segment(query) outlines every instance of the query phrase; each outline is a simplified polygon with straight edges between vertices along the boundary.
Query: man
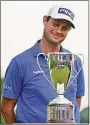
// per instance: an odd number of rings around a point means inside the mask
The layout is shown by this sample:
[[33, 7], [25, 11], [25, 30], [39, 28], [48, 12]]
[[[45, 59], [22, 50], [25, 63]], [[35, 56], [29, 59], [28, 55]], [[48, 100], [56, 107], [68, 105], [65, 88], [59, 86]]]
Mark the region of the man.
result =
[[[7, 124], [16, 123], [46, 123], [47, 121], [47, 106], [49, 102], [55, 98], [56, 98], [56, 93], [54, 89], [50, 83], [47, 80], [43, 74], [44, 73], [48, 78], [50, 80], [48, 65], [44, 55], [51, 52], [68, 52], [69, 54], [69, 51], [63, 48], [61, 44], [63, 42], [67, 35], [69, 31], [73, 28], [75, 28], [73, 20], [74, 20], [74, 15], [70, 10], [66, 8], [60, 7], [60, 5], [54, 5], [50, 10], [47, 15], [43, 17], [44, 31], [41, 39], [37, 41], [33, 47], [27, 50], [13, 58], [10, 63], [6, 71], [3, 90], [2, 97], [2, 102], [1, 107], [2, 115], [4, 119]], [[81, 97], [84, 96], [84, 77], [83, 70], [82, 68], [78, 75], [75, 79], [70, 85], [67, 89], [64, 94], [65, 97], [73, 103], [75, 108], [74, 111], [75, 118], [75, 122], [80, 122], [80, 115], [79, 110], [81, 102]], [[82, 66], [81, 62], [79, 58], [75, 61], [74, 71], [78, 72], [81, 66]], [[38, 57], [41, 68], [42, 66], [42, 72], [40, 69], [37, 62], [37, 57]], [[14, 113], [14, 109], [15, 105], [17, 105], [16, 110]], [[74, 76], [76, 72], [73, 72]], [[42, 54], [39, 53], [44, 53]]]

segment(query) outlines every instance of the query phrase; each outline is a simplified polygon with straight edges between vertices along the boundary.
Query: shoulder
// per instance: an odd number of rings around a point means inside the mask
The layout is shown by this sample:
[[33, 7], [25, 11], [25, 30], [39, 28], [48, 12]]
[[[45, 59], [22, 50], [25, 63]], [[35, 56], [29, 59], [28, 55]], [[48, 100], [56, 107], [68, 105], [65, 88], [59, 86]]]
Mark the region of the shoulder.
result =
[[71, 51], [61, 46], [61, 52], [70, 53], [71, 53]]
[[33, 55], [32, 52], [33, 54], [32, 49], [31, 47], [30, 49], [28, 49], [17, 55], [11, 59], [9, 64], [7, 68], [7, 71], [11, 71], [9, 72], [14, 71], [14, 72], [17, 71], [25, 69], [24, 66], [25, 68], [27, 64], [28, 65], [30, 61], [30, 59], [31, 61], [33, 56], [31, 55]]
[[31, 48], [26, 50], [12, 58], [7, 68], [6, 73], [8, 72], [8, 74], [14, 72], [12, 73], [16, 74], [17, 77], [17, 74], [20, 74], [18, 76], [24, 77], [22, 76], [24, 76], [26, 71], [28, 68], [29, 66], [30, 68], [33, 60], [34, 60], [33, 55], [33, 49], [31, 49], [34, 47], [31, 47]]
[[30, 48], [20, 53], [11, 59], [13, 60], [11, 61], [17, 62], [15, 63], [22, 65], [20, 64], [26, 63], [31, 60], [33, 59], [33, 47]]
[[24, 60], [29, 58], [30, 57], [34, 56], [33, 55], [33, 48], [32, 50], [33, 46], [32, 48], [26, 50], [19, 54], [14, 57], [15, 60], [18, 60], [23, 59], [21, 60], [25, 59]]

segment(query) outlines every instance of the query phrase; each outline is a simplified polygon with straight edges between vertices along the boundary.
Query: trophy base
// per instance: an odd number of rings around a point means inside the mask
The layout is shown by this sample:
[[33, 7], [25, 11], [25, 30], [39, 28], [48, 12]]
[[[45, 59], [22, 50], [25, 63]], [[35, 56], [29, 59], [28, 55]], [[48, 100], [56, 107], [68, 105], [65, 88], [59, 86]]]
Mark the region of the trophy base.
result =
[[47, 109], [47, 119], [48, 123], [75, 123], [74, 120], [74, 107], [72, 103], [73, 102], [71, 102], [68, 100], [62, 95], [58, 95], [58, 97], [54, 99], [48, 104]]
[[76, 123], [74, 121], [66, 120], [48, 120], [48, 123]]

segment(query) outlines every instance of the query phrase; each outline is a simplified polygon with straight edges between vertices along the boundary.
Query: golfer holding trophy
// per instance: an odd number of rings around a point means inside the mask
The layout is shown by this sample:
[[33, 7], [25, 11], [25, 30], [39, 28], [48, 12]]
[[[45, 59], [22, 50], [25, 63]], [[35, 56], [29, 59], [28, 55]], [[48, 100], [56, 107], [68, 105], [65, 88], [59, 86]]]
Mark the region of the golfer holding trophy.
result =
[[[20, 54], [14, 57], [11, 61], [8, 67], [5, 75], [5, 79], [2, 96], [2, 102], [1, 106], [2, 111], [2, 115], [4, 119], [6, 124], [19, 123], [74, 123], [79, 123], [80, 121], [80, 113], [79, 108], [80, 110], [81, 99], [83, 95], [84, 97], [84, 75], [82, 66], [81, 61], [78, 57], [79, 55], [72, 54], [69, 50], [65, 49], [61, 44], [65, 39], [67, 35], [72, 28], [75, 28], [74, 23], [74, 13], [68, 8], [64, 7], [60, 5], [55, 5], [49, 10], [48, 14], [44, 15], [43, 20], [44, 29], [43, 31], [42, 38], [36, 42], [34, 46]], [[16, 109], [15, 113], [14, 110], [16, 104], [17, 104]]]

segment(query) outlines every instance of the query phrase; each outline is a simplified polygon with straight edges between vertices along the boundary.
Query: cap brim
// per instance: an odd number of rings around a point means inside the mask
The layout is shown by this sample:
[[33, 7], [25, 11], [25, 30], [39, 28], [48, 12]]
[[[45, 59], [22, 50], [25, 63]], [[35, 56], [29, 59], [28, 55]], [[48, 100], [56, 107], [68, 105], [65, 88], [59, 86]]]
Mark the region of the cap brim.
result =
[[51, 17], [54, 19], [58, 19], [65, 20], [69, 22], [72, 28], [73, 27], [75, 30], [75, 27], [73, 23], [69, 20], [65, 18], [57, 18], [53, 17], [55, 18]]

